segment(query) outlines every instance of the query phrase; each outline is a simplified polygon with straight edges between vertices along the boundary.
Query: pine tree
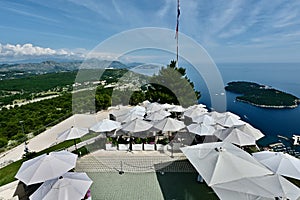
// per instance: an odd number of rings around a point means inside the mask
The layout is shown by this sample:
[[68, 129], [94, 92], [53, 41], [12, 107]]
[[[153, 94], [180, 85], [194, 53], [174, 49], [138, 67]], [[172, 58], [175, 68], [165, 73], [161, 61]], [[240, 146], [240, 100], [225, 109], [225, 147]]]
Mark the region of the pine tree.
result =
[[176, 67], [176, 62], [172, 60], [169, 66], [161, 68], [158, 75], [154, 75], [150, 80], [150, 84], [148, 84], [146, 95], [146, 99], [154, 102], [154, 101], [162, 103], [171, 103], [184, 106], [185, 107], [196, 104], [200, 97], [200, 93], [194, 89], [194, 85], [188, 78], [186, 74], [186, 70], [180, 67]]

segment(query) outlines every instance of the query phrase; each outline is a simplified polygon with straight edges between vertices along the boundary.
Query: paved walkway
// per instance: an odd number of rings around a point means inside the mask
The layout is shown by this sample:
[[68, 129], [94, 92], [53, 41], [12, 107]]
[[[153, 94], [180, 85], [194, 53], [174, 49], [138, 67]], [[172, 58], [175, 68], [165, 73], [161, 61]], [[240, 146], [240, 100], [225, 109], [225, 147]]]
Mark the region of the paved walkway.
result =
[[[58, 134], [64, 131], [73, 126], [88, 128], [90, 127], [99, 121], [103, 119], [108, 118], [108, 111], [102, 111], [95, 114], [78, 114], [74, 115], [45, 131], [36, 136], [28, 141], [28, 145], [29, 150], [37, 152], [56, 144], [58, 142], [56, 139]], [[20, 145], [6, 152], [0, 153], [0, 168], [5, 166], [22, 158], [22, 156], [24, 153], [24, 144], [20, 144]]]
[[182, 153], [174, 153], [173, 158], [168, 154], [157, 151], [134, 151], [130, 152], [114, 151], [110, 151], [100, 150], [90, 154], [78, 159], [76, 167], [76, 171], [93, 172], [120, 172], [120, 171], [133, 173], [158, 172], [162, 171], [167, 172], [196, 172], [194, 168]]

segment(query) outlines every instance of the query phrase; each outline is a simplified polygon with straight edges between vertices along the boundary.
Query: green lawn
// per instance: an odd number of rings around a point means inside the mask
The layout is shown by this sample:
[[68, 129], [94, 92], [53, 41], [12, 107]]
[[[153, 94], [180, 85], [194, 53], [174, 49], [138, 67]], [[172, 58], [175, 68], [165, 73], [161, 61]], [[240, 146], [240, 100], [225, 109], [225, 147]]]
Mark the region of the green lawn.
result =
[[[14, 177], [19, 169], [21, 165], [26, 159], [22, 159], [22, 160], [17, 161], [8, 165], [3, 168], [0, 169], [0, 186], [2, 186], [16, 180]], [[41, 151], [34, 154], [34, 157], [41, 155], [45, 153], [49, 153], [53, 151], [62, 150], [71, 146], [74, 145], [74, 141], [66, 141]], [[76, 142], [80, 142], [79, 138]]]

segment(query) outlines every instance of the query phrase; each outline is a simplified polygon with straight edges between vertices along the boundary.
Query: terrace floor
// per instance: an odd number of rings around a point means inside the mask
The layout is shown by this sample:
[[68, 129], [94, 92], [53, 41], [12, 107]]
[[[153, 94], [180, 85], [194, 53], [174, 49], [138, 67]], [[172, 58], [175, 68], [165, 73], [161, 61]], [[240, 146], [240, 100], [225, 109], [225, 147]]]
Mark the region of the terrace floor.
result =
[[128, 200], [157, 200], [169, 199], [172, 200], [186, 200], [207, 199], [211, 200], [218, 199], [212, 190], [204, 183], [198, 183], [196, 180], [198, 174], [182, 153], [174, 153], [172, 159], [168, 153], [153, 151], [142, 151], [132, 152], [108, 151], [100, 150], [78, 159], [76, 171], [86, 172], [93, 181], [91, 189], [93, 199], [102, 200]]

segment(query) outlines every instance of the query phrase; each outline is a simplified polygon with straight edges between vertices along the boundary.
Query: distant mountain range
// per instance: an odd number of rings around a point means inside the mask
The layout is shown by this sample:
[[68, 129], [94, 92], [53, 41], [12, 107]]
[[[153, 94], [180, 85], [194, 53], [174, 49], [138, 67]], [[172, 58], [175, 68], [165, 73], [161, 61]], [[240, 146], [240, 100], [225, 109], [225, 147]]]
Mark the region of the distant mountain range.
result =
[[121, 62], [117, 61], [112, 61], [93, 59], [82, 61], [55, 61], [51, 60], [39, 62], [22, 63], [8, 64], [0, 64], [0, 80], [7, 79], [15, 78], [19, 78], [36, 74], [56, 73], [60, 72], [71, 71], [75, 71], [81, 69], [129, 69], [135, 72], [150, 76], [157, 74], [161, 66], [157, 66], [149, 64], [137, 63], [131, 63], [125, 64]]
[[17, 72], [19, 73], [24, 72], [22, 73], [30, 72], [34, 74], [43, 73], [49, 73], [65, 71], [72, 71], [77, 70], [83, 68], [112, 68], [117, 69], [124, 68], [128, 68], [128, 66], [118, 61], [109, 61], [105, 60], [89, 59], [91, 60], [83, 61], [75, 61], [63, 62], [49, 61], [45, 61], [38, 63], [29, 63], [7, 64], [0, 64], [0, 73], [11, 72]]

